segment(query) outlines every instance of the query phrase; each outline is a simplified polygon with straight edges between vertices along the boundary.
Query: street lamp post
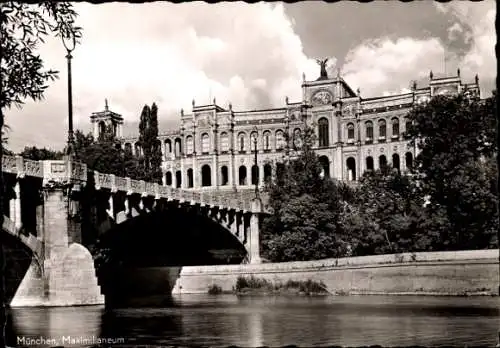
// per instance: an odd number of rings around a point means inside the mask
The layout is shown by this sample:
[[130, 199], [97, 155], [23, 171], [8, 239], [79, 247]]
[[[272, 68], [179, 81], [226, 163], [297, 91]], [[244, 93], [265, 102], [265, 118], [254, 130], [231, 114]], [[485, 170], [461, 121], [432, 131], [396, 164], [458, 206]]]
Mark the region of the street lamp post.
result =
[[256, 126], [253, 128], [255, 136], [253, 140], [254, 142], [254, 167], [256, 172], [255, 175], [256, 178], [255, 183], [255, 194], [256, 198], [259, 198], [259, 187], [258, 189], [259, 177], [258, 158], [257, 140], [258, 130]]
[[67, 52], [66, 59], [67, 57], [68, 83], [68, 130], [67, 149], [67, 153], [70, 157], [74, 155], [74, 143], [73, 120], [73, 116], [72, 93], [72, 84], [71, 61], [72, 57], [71, 52], [75, 49], [76, 43], [76, 38], [73, 32], [69, 31], [66, 36], [64, 33], [61, 37], [63, 44]]

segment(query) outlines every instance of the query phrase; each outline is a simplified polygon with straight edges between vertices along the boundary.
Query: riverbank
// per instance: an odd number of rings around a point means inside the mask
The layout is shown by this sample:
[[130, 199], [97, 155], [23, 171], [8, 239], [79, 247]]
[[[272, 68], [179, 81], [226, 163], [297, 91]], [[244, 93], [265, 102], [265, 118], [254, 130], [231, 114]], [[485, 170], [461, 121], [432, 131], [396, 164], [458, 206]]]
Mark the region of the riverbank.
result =
[[[499, 279], [499, 250], [489, 250], [462, 251], [452, 252], [426, 252], [332, 259], [304, 262], [295, 262], [237, 265], [183, 267], [177, 278], [172, 292], [176, 294], [207, 293], [211, 286], [217, 285], [222, 293], [234, 293], [238, 279], [251, 277], [267, 281], [275, 288], [290, 281], [300, 282], [306, 280], [323, 284], [327, 293], [334, 295], [408, 295], [455, 296], [498, 295]], [[264, 291], [249, 287], [247, 291], [242, 289], [239, 294], [256, 293], [277, 294], [277, 289]], [[281, 293], [301, 293], [294, 291], [281, 291]]]

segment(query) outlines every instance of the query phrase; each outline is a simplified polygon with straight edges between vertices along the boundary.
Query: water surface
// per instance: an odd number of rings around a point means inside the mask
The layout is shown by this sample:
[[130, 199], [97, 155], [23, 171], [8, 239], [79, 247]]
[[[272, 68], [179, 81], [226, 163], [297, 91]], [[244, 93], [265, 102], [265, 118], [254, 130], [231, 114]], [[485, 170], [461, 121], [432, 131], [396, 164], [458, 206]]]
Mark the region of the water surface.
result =
[[[293, 344], [300, 346], [324, 346], [328, 345], [357, 346], [369, 345], [394, 346], [420, 345], [425, 346], [451, 345], [456, 346], [495, 346], [500, 325], [499, 297], [441, 297], [385, 296], [307, 297], [268, 297], [221, 295], [182, 295], [175, 298], [174, 306], [167, 308], [131, 308], [105, 312], [102, 306], [58, 308], [11, 308], [8, 329], [8, 337], [11, 346], [16, 344], [16, 337], [53, 339], [58, 344], [73, 347], [85, 347], [94, 338], [113, 338], [115, 342], [132, 346], [139, 344], [166, 345], [195, 345], [224, 346], [235, 345], [248, 347], [263, 346], [281, 346]], [[87, 342], [77, 342], [83, 337]], [[70, 338], [75, 339], [68, 344]]]

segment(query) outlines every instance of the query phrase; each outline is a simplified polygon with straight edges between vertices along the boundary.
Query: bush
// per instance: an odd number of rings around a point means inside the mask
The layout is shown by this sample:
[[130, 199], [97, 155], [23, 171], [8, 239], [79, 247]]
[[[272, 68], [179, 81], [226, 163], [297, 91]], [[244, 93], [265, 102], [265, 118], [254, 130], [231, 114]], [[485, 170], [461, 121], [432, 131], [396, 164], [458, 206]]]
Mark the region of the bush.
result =
[[260, 278], [256, 278], [253, 276], [251, 276], [247, 278], [241, 276], [237, 278], [236, 286], [235, 287], [236, 291], [240, 291], [243, 289], [260, 289], [264, 288], [271, 289], [273, 288], [273, 284], [265, 279]]
[[290, 280], [285, 283], [285, 289], [299, 289], [300, 292], [309, 293], [324, 293], [328, 292], [326, 289], [326, 285], [322, 282], [311, 281], [310, 279], [306, 281], [296, 281]]
[[222, 292], [222, 288], [216, 284], [212, 284], [209, 288], [208, 290], [208, 294], [213, 295], [221, 294]]

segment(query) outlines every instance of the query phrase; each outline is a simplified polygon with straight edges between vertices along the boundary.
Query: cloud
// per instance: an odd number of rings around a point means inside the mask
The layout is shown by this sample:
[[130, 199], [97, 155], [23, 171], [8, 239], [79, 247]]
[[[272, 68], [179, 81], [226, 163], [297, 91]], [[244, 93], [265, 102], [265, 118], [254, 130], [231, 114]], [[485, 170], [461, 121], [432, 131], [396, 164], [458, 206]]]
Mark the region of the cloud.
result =
[[359, 87], [363, 97], [370, 97], [404, 92], [401, 88], [407, 88], [412, 80], [425, 78], [431, 69], [437, 71], [443, 56], [443, 47], [438, 39], [434, 38], [421, 40], [407, 37], [394, 40], [388, 38], [368, 40], [348, 52], [342, 70], [345, 80], [355, 90]]
[[[348, 83], [355, 89], [360, 87], [362, 96], [369, 97], [399, 93], [404, 93], [413, 79], [425, 84], [430, 70], [436, 75], [455, 74], [455, 69], [460, 68], [464, 82], [472, 82], [475, 74], [479, 74], [482, 96], [488, 96], [493, 88], [497, 72], [494, 47], [496, 41], [494, 27], [495, 9], [494, 2], [488, 0], [481, 3], [473, 2], [465, 2], [435, 3], [439, 12], [452, 16], [453, 24], [447, 29], [448, 37], [444, 38], [433, 37], [418, 39], [412, 37], [398, 38], [382, 38], [370, 39], [355, 47], [347, 53], [342, 70]], [[461, 51], [462, 47], [466, 47], [465, 51]]]
[[[298, 101], [301, 97], [302, 72], [312, 77], [319, 72], [315, 61], [305, 56], [301, 40], [294, 32], [292, 22], [286, 15], [282, 4], [229, 4], [209, 5], [204, 3], [176, 4], [158, 2], [138, 5], [119, 3], [97, 5], [87, 4], [75, 5], [80, 15], [78, 22], [84, 29], [82, 42], [74, 52], [72, 60], [74, 117], [77, 126], [88, 129], [89, 115], [104, 108], [104, 99], [108, 97], [110, 109], [123, 115], [126, 121], [136, 120], [144, 104], [150, 104], [154, 101], [158, 104], [160, 121], [178, 120], [181, 107], [189, 113], [193, 98], [198, 105], [209, 103], [214, 96], [222, 107], [231, 102], [236, 110], [254, 109], [258, 107], [284, 105], [284, 95]], [[61, 146], [64, 141], [67, 120], [66, 64], [61, 43], [54, 39], [49, 39], [40, 50], [47, 66], [61, 71], [60, 79], [49, 87], [44, 103], [27, 103], [21, 111], [10, 110], [6, 118], [13, 130], [12, 140], [17, 137], [21, 141], [47, 146], [55, 142]]]
[[458, 39], [460, 34], [462, 34], [464, 30], [461, 25], [457, 22], [455, 22], [452, 26], [448, 28], [448, 39], [451, 41], [457, 40]]
[[[489, 95], [495, 84], [494, 82], [497, 72], [497, 67], [494, 48], [496, 43], [496, 36], [494, 27], [495, 19], [495, 2], [490, 0], [486, 0], [482, 2], [464, 2], [458, 1], [445, 4], [439, 3], [435, 3], [439, 11], [451, 15], [459, 24], [463, 28], [462, 36], [462, 40], [469, 44], [469, 49], [457, 59], [457, 63], [464, 74], [470, 76], [479, 75], [483, 95]], [[452, 31], [457, 27], [454, 23], [448, 30]], [[454, 34], [459, 34], [456, 30]]]

